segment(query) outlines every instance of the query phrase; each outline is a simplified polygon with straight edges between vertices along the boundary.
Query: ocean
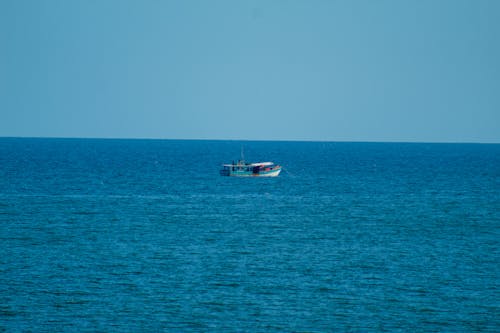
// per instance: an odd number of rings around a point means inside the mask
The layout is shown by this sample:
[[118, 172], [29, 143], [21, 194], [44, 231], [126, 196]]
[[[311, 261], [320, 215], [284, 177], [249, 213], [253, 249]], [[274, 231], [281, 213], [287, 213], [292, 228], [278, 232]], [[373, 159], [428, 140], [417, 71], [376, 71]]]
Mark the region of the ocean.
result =
[[[483, 144], [215, 141], [0, 138], [0, 332], [433, 332], [500, 332], [500, 144]], [[247, 161], [273, 161], [285, 167], [278, 178], [239, 178], [219, 176], [220, 165], [238, 159], [243, 146]]]

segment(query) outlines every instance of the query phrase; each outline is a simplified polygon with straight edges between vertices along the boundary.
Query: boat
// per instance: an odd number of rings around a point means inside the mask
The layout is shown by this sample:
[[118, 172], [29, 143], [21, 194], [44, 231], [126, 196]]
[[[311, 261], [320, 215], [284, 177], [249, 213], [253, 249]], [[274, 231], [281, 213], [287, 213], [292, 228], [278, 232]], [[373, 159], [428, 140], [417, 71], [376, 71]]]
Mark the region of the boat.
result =
[[248, 177], [275, 177], [279, 175], [281, 171], [282, 167], [271, 162], [246, 163], [244, 160], [240, 160], [236, 163], [228, 164], [223, 164], [220, 173], [223, 176]]

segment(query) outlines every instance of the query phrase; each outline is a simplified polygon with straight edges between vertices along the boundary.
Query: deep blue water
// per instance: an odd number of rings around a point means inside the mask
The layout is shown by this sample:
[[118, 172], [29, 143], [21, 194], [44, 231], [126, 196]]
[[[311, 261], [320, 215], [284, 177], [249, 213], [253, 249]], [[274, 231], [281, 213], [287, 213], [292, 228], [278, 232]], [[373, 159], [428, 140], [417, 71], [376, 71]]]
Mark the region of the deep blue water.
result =
[[[1, 138], [0, 143], [0, 331], [66, 332], [99, 331], [136, 332], [142, 331], [193, 332], [335, 332], [341, 331], [500, 332], [500, 145], [448, 144], [350, 143], [133, 140], [47, 139]], [[219, 164], [238, 159], [243, 144], [248, 161], [273, 160], [286, 168], [277, 179], [219, 177]]]

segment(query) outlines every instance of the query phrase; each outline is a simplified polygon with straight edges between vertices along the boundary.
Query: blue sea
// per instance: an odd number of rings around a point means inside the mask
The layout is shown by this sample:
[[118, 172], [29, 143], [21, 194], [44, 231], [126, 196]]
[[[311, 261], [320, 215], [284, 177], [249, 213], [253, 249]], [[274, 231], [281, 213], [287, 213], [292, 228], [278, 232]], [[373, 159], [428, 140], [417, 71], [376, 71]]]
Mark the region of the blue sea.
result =
[[[0, 138], [0, 332], [452, 332], [500, 332], [500, 144], [375, 143], [58, 139]], [[242, 146], [248, 161], [273, 161], [285, 167], [278, 178], [238, 178], [218, 176], [220, 165], [238, 159]]]

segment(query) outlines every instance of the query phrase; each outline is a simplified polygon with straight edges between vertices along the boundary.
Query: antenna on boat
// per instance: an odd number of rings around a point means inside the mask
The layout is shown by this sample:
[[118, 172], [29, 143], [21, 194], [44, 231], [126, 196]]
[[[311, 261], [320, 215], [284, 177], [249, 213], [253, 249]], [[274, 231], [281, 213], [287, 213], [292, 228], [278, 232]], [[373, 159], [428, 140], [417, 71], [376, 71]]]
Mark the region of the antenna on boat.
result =
[[241, 161], [244, 161], [244, 150], [242, 145], [241, 148]]

